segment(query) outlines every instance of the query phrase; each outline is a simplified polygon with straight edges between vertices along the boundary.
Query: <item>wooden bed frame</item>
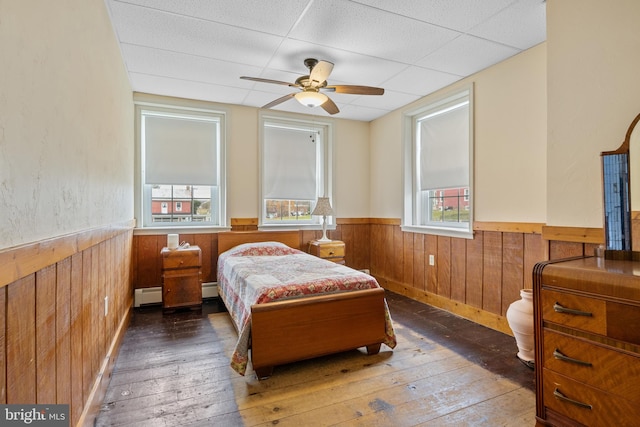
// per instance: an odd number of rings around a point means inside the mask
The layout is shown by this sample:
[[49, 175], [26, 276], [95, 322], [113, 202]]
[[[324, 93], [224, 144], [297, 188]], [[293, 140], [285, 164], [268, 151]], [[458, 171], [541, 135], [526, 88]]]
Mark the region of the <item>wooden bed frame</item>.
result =
[[[385, 299], [384, 289], [377, 288], [336, 294], [314, 296], [254, 305], [250, 308], [252, 312], [251, 347], [251, 362], [258, 379], [269, 377], [275, 366], [366, 346], [368, 354], [377, 354], [385, 338]], [[218, 234], [218, 255], [238, 244], [252, 242], [279, 241], [297, 249], [300, 249], [300, 233], [296, 231], [288, 231], [268, 232], [252, 231], [250, 232], [222, 232]]]

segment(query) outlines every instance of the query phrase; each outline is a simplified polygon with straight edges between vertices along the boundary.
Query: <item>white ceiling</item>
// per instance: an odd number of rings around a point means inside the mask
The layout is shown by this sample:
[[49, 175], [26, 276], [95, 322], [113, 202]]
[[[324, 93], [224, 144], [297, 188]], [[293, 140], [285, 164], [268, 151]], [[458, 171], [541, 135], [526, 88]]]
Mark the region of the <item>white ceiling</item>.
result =
[[[291, 82], [308, 71], [303, 62], [308, 57], [329, 61], [335, 64], [327, 83], [383, 87], [386, 91], [381, 97], [328, 93], [341, 111], [334, 117], [370, 121], [452, 83], [542, 42], [546, 39], [546, 8], [544, 0], [192, 0], [105, 0], [109, 11], [133, 90], [139, 92], [259, 107], [297, 89], [281, 85], [241, 80], [242, 75]], [[319, 107], [311, 109], [291, 99], [273, 108], [278, 110], [319, 115], [329, 115]]]

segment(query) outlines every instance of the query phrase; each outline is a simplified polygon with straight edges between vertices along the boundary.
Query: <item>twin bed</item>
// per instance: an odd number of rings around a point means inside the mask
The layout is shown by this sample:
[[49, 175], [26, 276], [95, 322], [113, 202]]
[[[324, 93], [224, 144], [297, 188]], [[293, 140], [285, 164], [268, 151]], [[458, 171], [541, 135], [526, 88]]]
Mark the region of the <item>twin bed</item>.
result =
[[262, 379], [270, 376], [275, 366], [366, 346], [368, 355], [378, 353], [383, 343], [392, 349], [396, 346], [396, 339], [383, 290], [371, 275], [308, 254], [300, 250], [300, 235], [298, 231], [282, 232], [224, 232], [218, 234], [218, 292], [231, 316], [239, 337], [230, 365], [241, 375], [245, 374], [249, 360], [258, 378]]

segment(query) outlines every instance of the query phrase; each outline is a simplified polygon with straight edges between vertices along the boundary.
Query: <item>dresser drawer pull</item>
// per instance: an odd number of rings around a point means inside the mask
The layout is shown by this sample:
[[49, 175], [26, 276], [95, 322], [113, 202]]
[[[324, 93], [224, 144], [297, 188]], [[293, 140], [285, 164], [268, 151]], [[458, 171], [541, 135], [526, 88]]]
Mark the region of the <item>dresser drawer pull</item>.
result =
[[558, 312], [559, 313], [563, 313], [581, 316], [591, 317], [592, 313], [574, 309], [572, 309], [564, 307], [557, 302], [556, 302], [553, 307], [554, 311]]
[[553, 393], [556, 398], [562, 401], [573, 404], [579, 407], [587, 409], [592, 410], [592, 405], [581, 402], [571, 399], [567, 397], [563, 394], [556, 388]]
[[569, 357], [565, 355], [557, 349], [553, 352], [553, 355], [556, 359], [580, 365], [587, 366], [592, 366], [592, 363], [572, 358]]

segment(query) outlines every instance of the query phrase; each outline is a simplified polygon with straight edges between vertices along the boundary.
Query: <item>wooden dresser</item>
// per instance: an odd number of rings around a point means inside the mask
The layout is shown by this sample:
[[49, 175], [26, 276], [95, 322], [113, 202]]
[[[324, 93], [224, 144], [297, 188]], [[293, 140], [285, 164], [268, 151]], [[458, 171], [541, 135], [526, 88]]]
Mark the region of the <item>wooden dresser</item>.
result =
[[345, 243], [339, 240], [323, 241], [314, 240], [309, 242], [308, 251], [311, 254], [324, 259], [341, 264], [345, 264]]
[[612, 260], [602, 258], [589, 257], [567, 260], [543, 262], [534, 267], [534, 326], [535, 332], [536, 408], [538, 425], [565, 426], [640, 426], [640, 262]]
[[189, 246], [191, 247], [171, 250], [167, 248], [163, 248], [161, 252], [162, 258], [162, 295], [163, 309], [166, 311], [184, 307], [201, 308], [202, 302], [201, 267], [201, 249], [197, 246]]

